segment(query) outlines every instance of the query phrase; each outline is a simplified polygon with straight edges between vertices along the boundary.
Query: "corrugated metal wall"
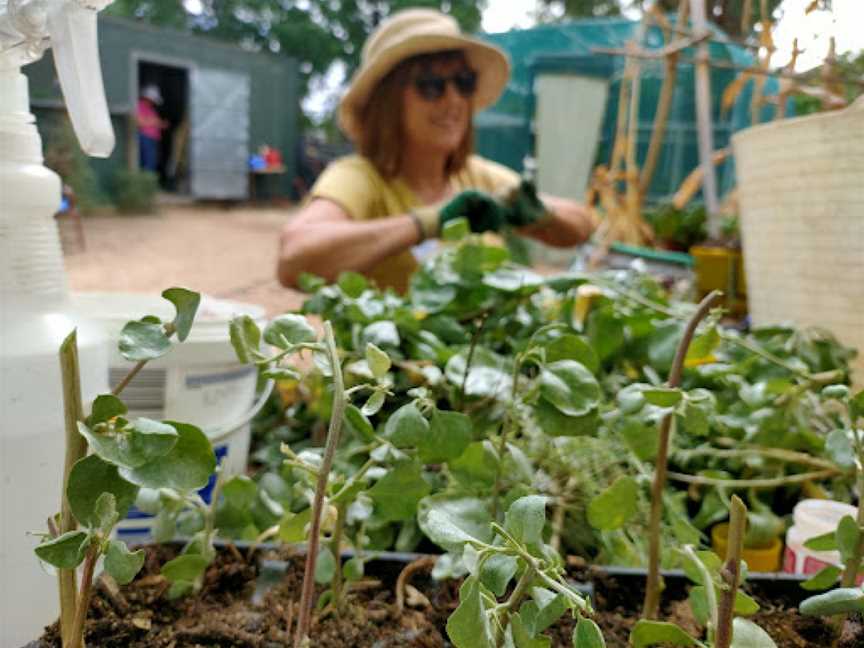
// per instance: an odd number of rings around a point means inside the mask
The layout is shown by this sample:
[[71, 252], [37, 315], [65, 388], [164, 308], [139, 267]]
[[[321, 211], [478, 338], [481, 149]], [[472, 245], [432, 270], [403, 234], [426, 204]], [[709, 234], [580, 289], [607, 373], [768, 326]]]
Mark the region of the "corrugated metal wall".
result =
[[[172, 30], [159, 29], [118, 18], [100, 17], [99, 30], [100, 49], [106, 94], [117, 136], [117, 146], [110, 159], [104, 161], [94, 160], [93, 164], [104, 190], [109, 190], [112, 172], [128, 165], [129, 138], [135, 134], [129, 118], [137, 99], [137, 61], [190, 67], [219, 69], [248, 76], [250, 82], [249, 143], [251, 151], [266, 143], [282, 151], [287, 170], [272, 185], [280, 195], [288, 195], [295, 170], [295, 153], [298, 136], [299, 89], [296, 59], [245, 51], [233, 45]], [[62, 106], [61, 96], [49, 50], [43, 60], [24, 68], [30, 80], [33, 107], [38, 119], [53, 117], [49, 114]], [[43, 128], [43, 139], [48, 134]]]

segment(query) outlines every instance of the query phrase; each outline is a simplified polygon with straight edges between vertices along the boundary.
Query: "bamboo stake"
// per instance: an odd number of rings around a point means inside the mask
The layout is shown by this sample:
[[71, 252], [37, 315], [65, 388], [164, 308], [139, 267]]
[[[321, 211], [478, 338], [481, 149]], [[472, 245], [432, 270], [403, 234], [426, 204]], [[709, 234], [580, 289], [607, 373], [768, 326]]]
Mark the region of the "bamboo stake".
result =
[[[660, 530], [663, 508], [663, 493], [667, 477], [670, 434], [673, 415], [670, 411], [661, 421], [657, 457], [655, 461], [655, 471], [652, 489], [651, 507], [649, 517], [649, 550], [648, 571], [642, 615], [646, 620], [656, 618], [659, 608], [661, 588], [660, 571]], [[680, 385], [686, 355], [698, 325], [723, 294], [718, 291], [712, 291], [700, 303], [696, 311], [687, 323], [682, 338], [679, 342], [667, 382], [668, 387], [675, 388]]]
[[[677, 70], [680, 51], [675, 51], [667, 55], [665, 59], [665, 73], [654, 121], [651, 138], [640, 178], [640, 193], [643, 200], [648, 191], [653, 178], [660, 151], [664, 140], [677, 79]], [[678, 11], [676, 19], [676, 26], [683, 25], [687, 19], [688, 9], [688, 0], [679, 0]], [[671, 31], [668, 25], [664, 28], [665, 34], [665, 40], [669, 40]]]
[[[703, 194], [708, 215], [708, 233], [715, 238], [720, 235], [719, 208], [716, 177], [711, 157], [714, 151], [711, 112], [711, 94], [709, 68], [708, 62], [710, 58], [707, 44], [703, 42], [698, 47], [697, 61], [695, 73], [697, 121], [700, 161], [703, 172]], [[690, 0], [690, 7], [694, 28], [698, 34], [708, 31], [705, 7], [705, 0]]]
[[[72, 469], [75, 463], [86, 456], [88, 449], [87, 441], [78, 432], [78, 422], [84, 420], [77, 343], [77, 333], [74, 329], [60, 346], [60, 363], [63, 391], [65, 434], [65, 457], [61, 495], [60, 534], [76, 530], [77, 523], [72, 513], [65, 490]], [[59, 590], [61, 615], [60, 619], [62, 646], [68, 646], [74, 639], [72, 633], [76, 615], [77, 590], [76, 571], [72, 569], [58, 569]]]

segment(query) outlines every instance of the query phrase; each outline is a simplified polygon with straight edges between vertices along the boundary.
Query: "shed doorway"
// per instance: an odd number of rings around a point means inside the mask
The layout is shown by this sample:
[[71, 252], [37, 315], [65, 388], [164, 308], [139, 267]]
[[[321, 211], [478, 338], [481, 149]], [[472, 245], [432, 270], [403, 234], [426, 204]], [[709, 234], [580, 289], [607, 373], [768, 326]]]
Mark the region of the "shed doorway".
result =
[[[138, 60], [138, 91], [139, 101], [145, 89], [156, 87], [161, 97], [161, 103], [155, 106], [156, 111], [164, 122], [157, 147], [156, 171], [158, 175], [160, 188], [166, 192], [186, 195], [190, 193], [189, 140], [190, 133], [189, 88], [189, 70], [184, 67]], [[141, 152], [139, 148], [138, 166], [142, 167]]]

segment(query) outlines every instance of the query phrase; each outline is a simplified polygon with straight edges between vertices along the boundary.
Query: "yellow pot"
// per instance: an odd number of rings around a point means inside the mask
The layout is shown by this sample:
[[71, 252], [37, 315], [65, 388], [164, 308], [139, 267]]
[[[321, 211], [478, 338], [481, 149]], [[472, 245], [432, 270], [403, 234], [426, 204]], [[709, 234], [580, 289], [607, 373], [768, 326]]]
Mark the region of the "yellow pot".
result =
[[[758, 572], [775, 572], [779, 570], [783, 544], [779, 538], [774, 538], [768, 547], [760, 548], [744, 548], [742, 558], [747, 563], [749, 571]], [[728, 545], [728, 523], [723, 522], [714, 526], [711, 532], [712, 550], [725, 561]]]

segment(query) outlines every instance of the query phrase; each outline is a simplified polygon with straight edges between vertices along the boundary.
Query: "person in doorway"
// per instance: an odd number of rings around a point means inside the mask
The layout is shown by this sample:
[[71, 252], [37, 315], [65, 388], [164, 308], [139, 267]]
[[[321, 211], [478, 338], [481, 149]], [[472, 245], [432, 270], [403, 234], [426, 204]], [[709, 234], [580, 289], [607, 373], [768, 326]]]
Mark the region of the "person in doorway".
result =
[[332, 280], [347, 269], [364, 273], [381, 286], [404, 291], [417, 264], [411, 248], [439, 235], [443, 222], [465, 216], [474, 232], [495, 231], [507, 225], [520, 227], [519, 232], [556, 246], [571, 246], [584, 242], [594, 229], [585, 207], [565, 199], [543, 196], [541, 201], [513, 170], [473, 154], [473, 113], [495, 103], [507, 83], [510, 68], [508, 58], [499, 48], [462, 35], [454, 18], [430, 9], [409, 9], [396, 13], [381, 23], [364, 45], [360, 66], [341, 101], [338, 115], [341, 127], [351, 139], [358, 153], [333, 161], [316, 181], [300, 210], [282, 229], [277, 272], [281, 284], [293, 288], [304, 271]]
[[141, 170], [157, 172], [159, 164], [159, 150], [163, 130], [169, 128], [169, 123], [160, 117], [157, 107], [162, 105], [163, 99], [159, 87], [153, 84], [148, 84], [141, 91], [137, 106], [136, 119], [138, 129], [139, 155], [139, 166]]

